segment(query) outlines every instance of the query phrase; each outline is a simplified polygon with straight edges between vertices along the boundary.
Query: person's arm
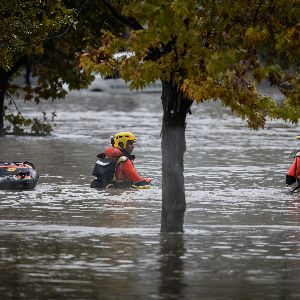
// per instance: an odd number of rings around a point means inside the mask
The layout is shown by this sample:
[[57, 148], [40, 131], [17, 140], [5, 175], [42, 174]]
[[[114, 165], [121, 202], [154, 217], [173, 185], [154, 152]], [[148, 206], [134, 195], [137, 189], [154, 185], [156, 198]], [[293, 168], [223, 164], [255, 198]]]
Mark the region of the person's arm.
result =
[[128, 159], [125, 161], [120, 163], [121, 165], [123, 174], [125, 175], [128, 180], [134, 183], [136, 182], [145, 181], [148, 183], [150, 183], [151, 179], [147, 178], [144, 178], [139, 175], [134, 167], [133, 163]]

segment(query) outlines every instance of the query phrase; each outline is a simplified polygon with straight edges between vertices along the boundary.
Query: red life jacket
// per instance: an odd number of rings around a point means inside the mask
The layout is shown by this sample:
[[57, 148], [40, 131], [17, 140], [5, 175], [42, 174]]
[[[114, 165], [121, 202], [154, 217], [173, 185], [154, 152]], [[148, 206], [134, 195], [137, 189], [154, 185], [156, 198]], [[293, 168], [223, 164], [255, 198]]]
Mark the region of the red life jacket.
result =
[[288, 173], [288, 175], [293, 177], [297, 180], [300, 175], [300, 153], [299, 151], [296, 155], [292, 165], [289, 170]]

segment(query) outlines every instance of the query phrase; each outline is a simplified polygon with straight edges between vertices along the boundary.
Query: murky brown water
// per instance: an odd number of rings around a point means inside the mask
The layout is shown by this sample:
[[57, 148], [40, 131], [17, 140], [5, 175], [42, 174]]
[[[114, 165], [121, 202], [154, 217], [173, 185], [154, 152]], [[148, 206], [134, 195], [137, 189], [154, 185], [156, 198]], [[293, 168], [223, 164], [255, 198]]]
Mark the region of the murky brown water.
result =
[[[185, 170], [187, 205], [184, 235], [160, 235], [161, 183], [161, 158], [160, 141], [161, 113], [160, 96], [156, 94], [109, 95], [98, 93], [76, 93], [63, 102], [58, 102], [52, 107], [48, 104], [23, 108], [25, 115], [34, 115], [43, 110], [57, 112], [56, 127], [51, 137], [7, 137], [0, 139], [0, 160], [30, 160], [36, 165], [41, 177], [37, 188], [33, 191], [22, 192], [0, 191], [0, 299], [202, 299], [206, 300], [257, 299], [300, 299], [300, 197], [288, 194], [284, 182], [285, 173], [292, 162], [292, 151], [300, 147], [294, 137], [299, 134], [300, 128], [277, 121], [269, 123], [265, 131], [252, 132], [248, 129], [245, 122], [234, 117], [216, 104], [195, 105], [192, 109], [193, 114], [188, 117], [187, 138], [188, 150], [185, 157]], [[143, 175], [154, 178], [152, 190], [132, 191], [114, 190], [99, 191], [90, 189], [91, 173], [97, 153], [110, 143], [110, 134], [121, 130], [132, 130], [139, 138], [135, 151], [137, 169]]]

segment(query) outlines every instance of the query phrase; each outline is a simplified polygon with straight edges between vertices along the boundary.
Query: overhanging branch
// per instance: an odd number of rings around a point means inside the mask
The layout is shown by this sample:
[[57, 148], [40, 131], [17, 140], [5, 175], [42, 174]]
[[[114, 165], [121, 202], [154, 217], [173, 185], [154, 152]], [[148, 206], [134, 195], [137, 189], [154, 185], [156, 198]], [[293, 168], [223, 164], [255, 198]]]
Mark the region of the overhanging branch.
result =
[[63, 32], [55, 35], [39, 39], [24, 43], [16, 45], [9, 45], [5, 44], [1, 45], [0, 43], [0, 48], [3, 48], [14, 49], [35, 44], [49, 40], [50, 40], [62, 37], [67, 34], [70, 29], [71, 29], [86, 5], [88, 4], [90, 0], [86, 0], [82, 6], [81, 6], [74, 19], [73, 20]]
[[9, 70], [7, 73], [7, 77], [9, 78], [15, 74], [22, 66], [25, 66], [28, 61], [28, 59], [27, 55], [23, 55], [25, 56], [21, 56], [17, 61]]
[[121, 22], [125, 25], [134, 30], [142, 30], [144, 29], [138, 22], [135, 18], [130, 17], [126, 17], [120, 14], [109, 2], [110, 1], [102, 0], [103, 3], [106, 7], [113, 15], [115, 17]]

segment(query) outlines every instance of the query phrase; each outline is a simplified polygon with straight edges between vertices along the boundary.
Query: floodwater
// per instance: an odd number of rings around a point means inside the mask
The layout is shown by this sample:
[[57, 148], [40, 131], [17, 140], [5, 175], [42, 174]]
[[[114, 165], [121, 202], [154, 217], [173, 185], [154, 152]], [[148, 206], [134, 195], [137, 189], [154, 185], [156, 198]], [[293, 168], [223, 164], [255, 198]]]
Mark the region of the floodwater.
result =
[[[150, 94], [108, 95], [103, 93], [82, 92], [70, 94], [66, 100], [53, 103], [42, 103], [38, 106], [18, 103], [25, 116], [40, 116], [42, 111], [46, 111], [49, 117], [53, 111], [57, 114], [53, 134], [49, 137], [20, 137], [8, 136], [0, 139], [0, 160], [30, 160], [35, 164], [40, 175], [40, 181], [35, 190], [26, 192], [0, 191], [0, 299], [182, 299], [195, 300], [300, 299], [300, 198], [295, 194], [289, 194], [284, 182], [286, 172], [292, 162], [292, 151], [300, 147], [294, 137], [300, 133], [300, 127], [277, 121], [268, 122], [265, 130], [254, 132], [247, 128], [246, 122], [235, 117], [217, 103], [194, 105], [187, 121], [187, 151], [185, 157], [185, 175], [187, 208], [185, 219], [184, 234], [160, 235], [161, 185], [161, 152], [160, 147], [161, 111], [160, 94]], [[118, 131], [132, 131], [139, 137], [134, 151], [137, 157], [135, 165], [141, 175], [153, 178], [153, 187], [149, 190], [109, 190], [101, 191], [90, 189], [91, 173], [97, 154], [110, 144], [110, 135]]]

